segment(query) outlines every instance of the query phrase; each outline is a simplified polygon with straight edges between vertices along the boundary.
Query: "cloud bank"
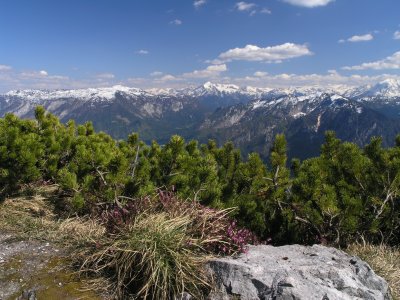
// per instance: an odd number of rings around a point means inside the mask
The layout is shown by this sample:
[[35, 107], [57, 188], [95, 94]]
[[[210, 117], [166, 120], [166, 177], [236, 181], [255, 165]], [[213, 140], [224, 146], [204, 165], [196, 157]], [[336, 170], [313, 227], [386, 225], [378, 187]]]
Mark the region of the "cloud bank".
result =
[[342, 69], [347, 70], [366, 70], [370, 69], [375, 70], [396, 70], [400, 69], [400, 50], [392, 55], [385, 58], [384, 59], [372, 62], [363, 63], [359, 65], [342, 67]]
[[12, 70], [12, 67], [7, 65], [1, 65], [0, 63], [0, 72], [3, 71], [8, 71]]

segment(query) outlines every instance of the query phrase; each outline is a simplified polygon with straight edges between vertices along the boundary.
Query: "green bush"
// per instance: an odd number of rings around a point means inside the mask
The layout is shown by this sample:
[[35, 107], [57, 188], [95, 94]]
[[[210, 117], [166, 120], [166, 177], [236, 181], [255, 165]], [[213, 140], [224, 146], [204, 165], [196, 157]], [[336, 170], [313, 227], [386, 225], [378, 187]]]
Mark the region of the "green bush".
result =
[[34, 122], [29, 120], [22, 120], [11, 114], [7, 114], [4, 119], [0, 119], [0, 197], [14, 191], [21, 184], [27, 184], [41, 179], [42, 172], [41, 167], [41, 161], [44, 151], [44, 145], [41, 144], [38, 138], [37, 129]]
[[[293, 182], [291, 201], [292, 210], [296, 212], [296, 219], [301, 229], [300, 233], [307, 230], [319, 239], [332, 243], [343, 245], [353, 241], [355, 236], [361, 234], [367, 236], [371, 242], [378, 242], [383, 238], [390, 243], [399, 243], [399, 237], [396, 233], [400, 228], [400, 205], [399, 201], [400, 151], [398, 147], [382, 149], [380, 139], [374, 138], [363, 150], [354, 144], [346, 142], [343, 143], [335, 137], [333, 132], [327, 132], [326, 141], [322, 148], [322, 152], [320, 157], [307, 160], [301, 165]], [[309, 241], [313, 241], [312, 237], [308, 237]]]
[[367, 235], [371, 243], [383, 239], [390, 244], [399, 244], [400, 216], [400, 137], [396, 139], [396, 146], [383, 149], [380, 138], [373, 138], [367, 146], [361, 148], [355, 144], [339, 141], [333, 132], [327, 132], [320, 156], [303, 161], [293, 160], [291, 170], [287, 166], [286, 141], [284, 135], [277, 135], [270, 153], [270, 161], [266, 165], [257, 154], [250, 154], [245, 160], [230, 141], [219, 148], [213, 140], [201, 146], [197, 141], [186, 142], [182, 137], [172, 136], [169, 142], [162, 146], [154, 142], [150, 146], [143, 143], [136, 134], [132, 134], [124, 141], [116, 141], [103, 132], [96, 133], [91, 123], [76, 126], [73, 120], [64, 125], [54, 116], [45, 112], [42, 107], [38, 107], [35, 114], [36, 120], [22, 120], [9, 113], [0, 122], [0, 197], [19, 190], [20, 186], [42, 181], [49, 181], [59, 185], [63, 195], [72, 200], [74, 210], [80, 213], [89, 212], [99, 204], [120, 204], [127, 198], [134, 198], [147, 195], [157, 188], [173, 189], [179, 197], [196, 199], [202, 204], [217, 208], [238, 208], [234, 213], [240, 225], [248, 227], [262, 238], [276, 244], [325, 242], [345, 245], [357, 234]]

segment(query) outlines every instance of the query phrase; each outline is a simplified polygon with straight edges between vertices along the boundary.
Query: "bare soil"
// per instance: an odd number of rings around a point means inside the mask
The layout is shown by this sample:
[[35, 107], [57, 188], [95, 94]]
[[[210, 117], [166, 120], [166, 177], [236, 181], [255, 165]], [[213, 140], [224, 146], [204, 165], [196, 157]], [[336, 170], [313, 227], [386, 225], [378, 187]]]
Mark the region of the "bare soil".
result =
[[76, 278], [69, 268], [68, 260], [63, 251], [48, 242], [44, 242], [25, 240], [21, 240], [8, 233], [0, 232], [0, 300], [15, 300], [25, 291], [34, 291], [38, 300], [44, 299], [52, 300], [63, 299], [68, 300], [83, 299], [94, 300], [103, 299], [92, 291], [84, 291], [85, 285]]
[[90, 238], [90, 233], [84, 230], [90, 227], [85, 223], [71, 221], [63, 223], [54, 212], [54, 200], [56, 189], [47, 187], [38, 191], [35, 195], [12, 197], [0, 202], [0, 300], [28, 299], [26, 292], [34, 292], [37, 300], [75, 300], [80, 299], [99, 300], [108, 298], [98, 295], [94, 290], [88, 290], [88, 285], [78, 278], [71, 265], [71, 248], [76, 247], [74, 243], [75, 237]]

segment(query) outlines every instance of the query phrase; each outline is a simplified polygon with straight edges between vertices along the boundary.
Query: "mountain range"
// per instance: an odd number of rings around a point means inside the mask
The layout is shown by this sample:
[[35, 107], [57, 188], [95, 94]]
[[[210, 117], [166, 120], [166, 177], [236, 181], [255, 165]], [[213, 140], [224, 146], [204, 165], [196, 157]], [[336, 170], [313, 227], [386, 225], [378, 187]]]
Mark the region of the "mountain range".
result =
[[122, 86], [69, 90], [16, 90], [0, 95], [0, 115], [10, 112], [24, 118], [33, 118], [36, 105], [42, 105], [49, 111], [60, 117], [63, 122], [73, 119], [78, 123], [92, 121], [96, 129], [107, 132], [117, 139], [124, 138], [133, 131], [138, 132], [144, 141], [156, 140], [161, 144], [166, 143], [172, 134], [178, 134], [188, 139], [199, 139], [202, 143], [214, 138], [219, 144], [231, 140], [241, 149], [243, 154], [255, 151], [266, 159], [275, 134], [285, 133], [288, 141], [290, 157], [307, 158], [318, 154], [326, 130], [335, 130], [339, 138], [362, 145], [367, 144], [372, 136], [382, 136], [384, 145], [388, 146], [393, 144], [396, 136], [400, 131], [400, 81], [388, 79], [377, 84], [353, 88], [342, 86], [331, 88], [308, 87], [279, 89], [247, 87], [240, 87], [230, 84], [216, 84], [208, 82], [201, 86], [182, 89], [153, 89], [145, 90]]

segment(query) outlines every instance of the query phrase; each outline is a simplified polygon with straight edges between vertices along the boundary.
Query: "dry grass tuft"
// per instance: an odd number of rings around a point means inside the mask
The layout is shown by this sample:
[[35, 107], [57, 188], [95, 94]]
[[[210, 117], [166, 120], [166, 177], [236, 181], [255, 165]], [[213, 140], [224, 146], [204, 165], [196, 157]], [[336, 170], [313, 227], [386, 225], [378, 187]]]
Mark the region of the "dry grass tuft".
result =
[[350, 253], [358, 256], [367, 262], [377, 274], [386, 279], [390, 286], [393, 298], [399, 300], [400, 298], [400, 249], [391, 247], [385, 245], [381, 245], [361, 244], [357, 243], [349, 246], [347, 250]]
[[98, 240], [105, 234], [106, 230], [104, 226], [100, 225], [100, 222], [94, 219], [88, 218], [81, 218], [77, 217], [75, 218], [69, 218], [61, 221], [59, 225], [58, 232], [65, 236], [72, 237], [76, 244], [84, 244], [96, 242]]
[[57, 225], [55, 220], [55, 216], [45, 200], [42, 196], [37, 195], [28, 198], [26, 197], [18, 197], [7, 199], [2, 203], [0, 205], [0, 225], [3, 230], [10, 231], [22, 238], [27, 238], [46, 239], [49, 233], [57, 229]]
[[49, 241], [73, 248], [84, 244], [91, 243], [105, 234], [105, 228], [96, 220], [88, 218], [81, 218], [77, 217], [64, 219], [58, 219], [54, 212], [54, 207], [51, 201], [45, 196], [37, 195], [26, 197], [22, 196], [7, 199], [0, 204], [0, 229], [11, 232], [17, 237], [25, 239], [33, 239]]
[[192, 239], [188, 232], [188, 228], [192, 221], [187, 215], [182, 215], [171, 218], [165, 213], [149, 214], [144, 213], [122, 231], [111, 236], [107, 240], [103, 239], [98, 249], [84, 260], [82, 271], [97, 274], [105, 273], [112, 274], [114, 284], [108, 290], [114, 290], [118, 298], [127, 297], [126, 291], [134, 292], [134, 299], [174, 299], [186, 291], [193, 295], [198, 299], [202, 298], [203, 290], [209, 288], [205, 271], [203, 267], [207, 257], [201, 253], [196, 245], [198, 241]]

